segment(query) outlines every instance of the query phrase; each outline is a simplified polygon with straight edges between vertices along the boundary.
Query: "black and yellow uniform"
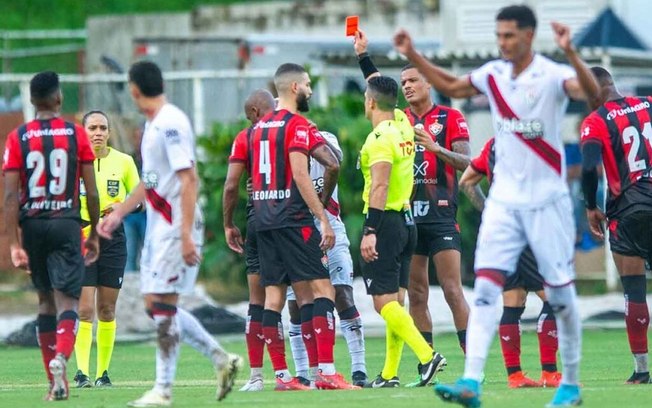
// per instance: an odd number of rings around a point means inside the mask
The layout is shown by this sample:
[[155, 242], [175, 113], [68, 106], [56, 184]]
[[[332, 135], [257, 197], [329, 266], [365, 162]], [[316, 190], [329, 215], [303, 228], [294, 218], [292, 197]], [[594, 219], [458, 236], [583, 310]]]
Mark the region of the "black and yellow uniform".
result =
[[367, 214], [371, 187], [371, 168], [375, 163], [386, 162], [392, 165], [383, 217], [376, 230], [378, 259], [370, 263], [363, 262], [362, 270], [368, 293], [374, 295], [397, 293], [400, 286], [406, 288], [409, 275], [409, 265], [415, 242], [413, 222], [409, 213], [409, 204], [413, 183], [413, 168], [415, 155], [414, 132], [405, 112], [395, 110], [395, 119], [380, 122], [368, 136], [360, 152], [360, 165], [365, 181], [363, 196], [365, 204], [363, 212]]
[[[101, 216], [107, 214], [111, 209], [112, 205], [123, 202], [127, 195], [139, 184], [139, 177], [137, 169], [132, 157], [109, 147], [107, 156], [103, 158], [95, 158], [94, 163], [95, 175], [100, 201]], [[121, 226], [114, 232], [111, 240], [100, 239], [100, 252], [98, 260], [86, 268], [83, 286], [102, 286], [114, 288], [121, 288], [126, 262], [126, 240], [123, 227]], [[86, 202], [85, 189], [82, 182], [80, 189], [81, 213], [82, 220], [88, 222], [89, 218]], [[84, 230], [84, 237], [88, 235], [90, 226], [86, 226]]]

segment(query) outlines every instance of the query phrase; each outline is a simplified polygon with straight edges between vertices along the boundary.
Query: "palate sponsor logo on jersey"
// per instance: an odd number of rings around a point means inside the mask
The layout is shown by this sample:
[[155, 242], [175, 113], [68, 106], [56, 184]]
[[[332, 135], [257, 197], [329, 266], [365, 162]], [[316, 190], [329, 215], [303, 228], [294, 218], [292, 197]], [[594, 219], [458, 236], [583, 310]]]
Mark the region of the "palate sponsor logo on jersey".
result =
[[538, 119], [528, 120], [521, 120], [513, 118], [510, 119], [506, 118], [502, 118], [497, 121], [499, 132], [520, 133], [526, 139], [533, 139], [542, 138], [544, 135], [544, 126], [542, 121]]
[[144, 185], [146, 189], [153, 189], [157, 187], [158, 187], [158, 174], [155, 172], [143, 172], [142, 179]]
[[107, 184], [106, 188], [107, 194], [111, 197], [117, 197], [119, 193], [119, 181], [117, 180], [107, 180]]
[[319, 194], [323, 191], [324, 183], [324, 178], [322, 177], [318, 177], [317, 179], [313, 179], [313, 186], [316, 192]]
[[438, 136], [441, 132], [442, 131], [444, 126], [436, 120], [436, 121], [429, 126], [429, 130], [432, 135], [434, 136]]
[[309, 130], [307, 127], [303, 126], [298, 126], [296, 130], [295, 137], [295, 143], [300, 144], [307, 146], [308, 146], [308, 134]]

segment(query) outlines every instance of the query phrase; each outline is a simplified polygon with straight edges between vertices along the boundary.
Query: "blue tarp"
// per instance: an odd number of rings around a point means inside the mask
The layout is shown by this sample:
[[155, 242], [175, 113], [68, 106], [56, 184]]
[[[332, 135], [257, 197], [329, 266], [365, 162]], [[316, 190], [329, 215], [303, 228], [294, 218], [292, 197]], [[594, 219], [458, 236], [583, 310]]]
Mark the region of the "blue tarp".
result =
[[627, 26], [613, 11], [611, 8], [607, 7], [587, 26], [579, 33], [574, 37], [574, 44], [579, 47], [603, 47], [607, 48], [612, 47], [639, 50], [648, 50], [648, 48]]

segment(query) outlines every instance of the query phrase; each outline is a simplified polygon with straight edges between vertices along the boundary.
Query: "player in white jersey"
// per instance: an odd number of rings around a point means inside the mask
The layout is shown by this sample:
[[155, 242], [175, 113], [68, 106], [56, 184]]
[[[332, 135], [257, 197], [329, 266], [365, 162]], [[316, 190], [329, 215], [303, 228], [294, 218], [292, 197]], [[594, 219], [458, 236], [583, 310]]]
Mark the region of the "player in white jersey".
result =
[[546, 283], [546, 295], [557, 319], [559, 346], [563, 362], [562, 383], [549, 406], [557, 407], [580, 404], [581, 400], [578, 384], [581, 332], [574, 282], [573, 250], [575, 233], [570, 199], [566, 185], [563, 151], [559, 130], [569, 97], [588, 100], [591, 106], [599, 104], [599, 90], [596, 80], [573, 48], [569, 27], [552, 22], [555, 39], [574, 69], [560, 65], [532, 51], [532, 43], [536, 27], [536, 18], [529, 6], [515, 5], [501, 9], [496, 18], [496, 37], [503, 59], [489, 62], [467, 76], [457, 77], [434, 65], [417, 53], [407, 32], [399, 30], [394, 39], [397, 50], [406, 56], [439, 92], [451, 97], [466, 98], [482, 92], [488, 96], [496, 138], [496, 178], [489, 194], [478, 238], [475, 262], [476, 278], [474, 290], [476, 299], [471, 309], [467, 333], [467, 352], [464, 375], [455, 385], [437, 385], [434, 390], [445, 400], [471, 407], [480, 406], [480, 382], [489, 347], [497, 327], [496, 302], [501, 295], [506, 276], [514, 273], [519, 255], [527, 244], [532, 248]]
[[[336, 184], [329, 201], [325, 205], [327, 216], [336, 236], [335, 246], [326, 253], [331, 282], [336, 292], [335, 303], [340, 321], [340, 327], [347, 344], [351, 358], [352, 384], [363, 387], [368, 380], [365, 359], [365, 347], [362, 321], [354, 302], [352, 285], [353, 279], [353, 264], [349, 248], [350, 244], [346, 231], [345, 225], [340, 217], [340, 207], [338, 197], [338, 188]], [[291, 323], [289, 331], [290, 343], [296, 370], [297, 379], [308, 385], [308, 359], [304, 344], [301, 338], [301, 320], [300, 313], [292, 287], [288, 289], [287, 297]], [[323, 190], [325, 169], [318, 161], [310, 157], [310, 175], [315, 189], [320, 196]], [[320, 133], [336, 157], [341, 162], [343, 158], [343, 154], [335, 135], [329, 132], [321, 131]], [[319, 222], [315, 221], [315, 226], [320, 229]]]
[[135, 103], [148, 119], [142, 141], [143, 173], [141, 182], [123, 204], [119, 206], [98, 225], [98, 233], [107, 239], [120, 224], [123, 217], [133, 211], [140, 202], [147, 200], [147, 225], [145, 243], [141, 260], [141, 287], [147, 310], [157, 326], [156, 381], [154, 388], [127, 405], [137, 407], [172, 405], [171, 391], [175, 375], [181, 340], [185, 341], [209, 358], [217, 371], [217, 400], [223, 399], [231, 389], [242, 361], [239, 356], [227, 353], [191, 314], [177, 306], [179, 294], [191, 291], [196, 280], [203, 238], [203, 219], [196, 201], [198, 183], [195, 167], [194, 136], [189, 120], [183, 112], [165, 100], [161, 70], [153, 63], [144, 61], [133, 64], [129, 72], [129, 88]]

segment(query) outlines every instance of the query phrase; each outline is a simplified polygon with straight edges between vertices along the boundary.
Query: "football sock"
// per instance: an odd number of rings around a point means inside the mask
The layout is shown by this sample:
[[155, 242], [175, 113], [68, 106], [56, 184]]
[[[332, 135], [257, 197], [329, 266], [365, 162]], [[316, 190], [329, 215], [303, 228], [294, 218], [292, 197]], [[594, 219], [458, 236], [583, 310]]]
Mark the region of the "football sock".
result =
[[212, 360], [213, 364], [217, 366], [223, 365], [227, 360], [227, 353], [214, 338], [197, 319], [194, 315], [182, 308], [177, 308], [176, 315], [176, 319], [180, 335], [180, 340], [189, 345], [202, 354]]
[[52, 376], [49, 370], [49, 363], [56, 355], [55, 348], [56, 350], [56, 331], [57, 321], [56, 316], [39, 314], [37, 317], [37, 337], [42, 356], [42, 358], [47, 376], [49, 381], [52, 382], [53, 380]]
[[[310, 378], [309, 368], [318, 368], [318, 355], [317, 340], [315, 335], [313, 322], [314, 310], [314, 304], [306, 304], [301, 307], [299, 311], [300, 315], [300, 320], [298, 328], [299, 336], [299, 340], [296, 341], [297, 351], [296, 357], [300, 361], [294, 360], [298, 370], [301, 365], [302, 378]], [[293, 353], [294, 356], [294, 348]]]
[[466, 329], [461, 330], [457, 331], [457, 335], [459, 344], [464, 354], [466, 354]]
[[524, 307], [504, 307], [499, 328], [500, 343], [505, 365], [508, 375], [521, 370], [520, 362], [521, 346], [520, 328], [519, 325], [520, 318], [525, 309]]
[[433, 348], [433, 336], [432, 332], [428, 331], [420, 331], [421, 335], [431, 348]]
[[470, 312], [467, 330], [467, 334], [465, 368], [463, 377], [475, 380], [480, 382], [489, 349], [497, 328], [496, 321], [496, 304], [502, 293], [503, 285], [496, 281], [505, 276], [502, 272], [493, 270], [489, 271], [480, 270], [476, 272], [476, 277], [474, 291], [475, 299], [470, 308]]
[[341, 331], [347, 343], [347, 347], [351, 356], [351, 372], [361, 371], [366, 373], [365, 352], [365, 346], [363, 325], [357, 307], [353, 306], [339, 313]]
[[156, 365], [156, 376], [155, 389], [165, 395], [170, 395], [176, 372], [177, 362], [180, 349], [180, 328], [178, 323], [176, 306], [157, 302], [153, 304], [152, 313], [152, 317], [155, 323], [157, 332]]
[[647, 361], [647, 357], [642, 358], [643, 355], [647, 356], [648, 350], [647, 334], [649, 323], [649, 312], [646, 299], [646, 279], [645, 275], [633, 275], [629, 276], [621, 276], [621, 282], [623, 287], [625, 300], [625, 316], [626, 328], [631, 352], [634, 356], [636, 372], [645, 372], [649, 371]]
[[[290, 325], [288, 333], [290, 346], [295, 366], [295, 376], [306, 378], [308, 378], [309, 361], [302, 333], [302, 325], [290, 322]], [[310, 339], [314, 341], [314, 334], [310, 332]], [[313, 327], [311, 323], [309, 327]]]
[[313, 330], [315, 335], [318, 355], [319, 368], [323, 374], [330, 375], [335, 373], [333, 356], [335, 340], [334, 313], [335, 305], [333, 301], [327, 298], [322, 297], [314, 300], [313, 321]]
[[[116, 333], [116, 321], [115, 319], [111, 321], [98, 321], [96, 340], [97, 346], [97, 353], [96, 378], [100, 378], [105, 370], [108, 371], [109, 368], [115, 341]], [[79, 340], [79, 332], [77, 337]]]
[[[287, 366], [285, 354], [285, 346], [283, 328], [281, 318], [281, 314], [273, 310], [265, 309], [263, 313], [262, 327], [263, 333], [272, 365], [275, 372], [278, 378], [278, 373], [287, 371]], [[290, 381], [289, 372], [285, 377], [286, 381]]]
[[412, 318], [406, 310], [396, 301], [391, 301], [384, 305], [381, 311], [381, 315], [386, 322], [389, 329], [398, 336], [410, 347], [417, 357], [420, 363], [424, 364], [430, 361], [433, 355], [433, 350], [424, 339], [420, 332], [416, 327]]
[[86, 375], [90, 375], [90, 356], [92, 344], [93, 332], [93, 322], [80, 321], [76, 338], [74, 350], [75, 350], [75, 356], [77, 365], [77, 369], [82, 371]]
[[562, 384], [579, 385], [579, 366], [581, 350], [581, 322], [579, 312], [577, 305], [577, 297], [574, 283], [570, 283], [569, 285], [561, 287], [545, 287], [546, 296], [551, 307], [556, 317], [559, 348], [562, 362]]
[[251, 367], [250, 372], [250, 378], [262, 378], [263, 376], [263, 368], [261, 367]]
[[381, 373], [381, 377], [388, 380], [398, 375], [398, 369], [400, 364], [404, 343], [403, 339], [390, 329], [389, 325], [386, 325], [386, 350], [384, 366]]
[[554, 313], [548, 301], [544, 302], [538, 319], [537, 330], [540, 354], [540, 360], [542, 368], [542, 371], [555, 372], [557, 371], [557, 354], [558, 348], [557, 327]]
[[248, 314], [248, 318], [245, 333], [249, 362], [252, 372], [253, 377], [253, 368], [262, 368], [265, 343], [263, 334], [262, 333], [262, 326], [263, 306], [259, 305], [249, 304]]
[[56, 334], [56, 354], [62, 353], [66, 360], [68, 360], [74, 349], [78, 319], [78, 315], [75, 311], [67, 310], [61, 313], [58, 320]]

